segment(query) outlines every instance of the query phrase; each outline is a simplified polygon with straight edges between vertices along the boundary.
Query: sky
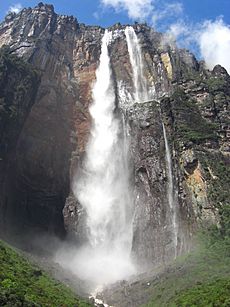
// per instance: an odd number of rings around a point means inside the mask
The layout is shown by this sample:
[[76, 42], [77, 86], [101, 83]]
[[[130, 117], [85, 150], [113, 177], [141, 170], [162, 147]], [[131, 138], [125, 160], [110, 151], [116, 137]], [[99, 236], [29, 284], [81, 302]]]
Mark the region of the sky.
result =
[[[209, 68], [212, 68], [215, 64], [219, 63], [225, 67], [230, 74], [230, 0], [67, 0], [48, 0], [42, 2], [51, 3], [55, 6], [55, 11], [60, 14], [71, 15], [77, 17], [78, 21], [84, 23], [91, 25], [99, 25], [107, 27], [119, 22], [123, 24], [131, 24], [135, 21], [146, 22], [152, 27], [159, 31], [167, 33], [166, 38], [168, 42], [176, 40], [178, 45], [189, 49], [193, 51], [199, 59], [205, 59]], [[16, 0], [0, 0], [0, 20], [3, 20], [5, 15], [10, 11], [18, 12], [24, 7], [34, 7], [40, 1]]]

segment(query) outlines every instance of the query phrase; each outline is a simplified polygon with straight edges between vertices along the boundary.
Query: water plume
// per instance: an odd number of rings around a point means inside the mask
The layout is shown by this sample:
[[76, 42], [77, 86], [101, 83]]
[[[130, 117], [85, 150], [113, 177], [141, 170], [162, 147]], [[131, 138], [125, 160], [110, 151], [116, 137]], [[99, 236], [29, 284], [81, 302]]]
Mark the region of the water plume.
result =
[[92, 89], [93, 102], [90, 108], [90, 112], [92, 119], [92, 125], [90, 138], [86, 150], [86, 156], [83, 163], [82, 176], [76, 181], [74, 193], [86, 212], [87, 240], [82, 248], [72, 252], [70, 256], [64, 257], [64, 265], [72, 269], [79, 277], [93, 281], [96, 286], [117, 281], [135, 273], [135, 269], [130, 257], [132, 242], [132, 215], [133, 217], [132, 196], [129, 181], [129, 172], [127, 164], [127, 151], [126, 140], [123, 136], [123, 128], [122, 121], [116, 113], [115, 106], [115, 100], [116, 100], [108, 50], [108, 46], [112, 38], [112, 33], [106, 30], [102, 40], [100, 63], [96, 73], [96, 81]]

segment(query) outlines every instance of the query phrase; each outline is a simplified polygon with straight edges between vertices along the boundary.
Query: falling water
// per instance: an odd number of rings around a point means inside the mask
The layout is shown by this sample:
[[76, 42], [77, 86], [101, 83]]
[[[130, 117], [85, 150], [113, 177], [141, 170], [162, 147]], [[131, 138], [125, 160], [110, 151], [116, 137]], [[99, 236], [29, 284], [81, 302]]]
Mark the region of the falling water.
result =
[[[143, 73], [143, 63], [142, 54], [139, 42], [136, 34], [133, 27], [128, 26], [125, 30], [126, 39], [127, 43], [130, 60], [132, 66], [135, 94], [135, 101], [142, 102], [150, 99], [149, 91], [147, 85], [147, 81]], [[165, 149], [166, 153], [165, 156], [167, 168], [168, 184], [167, 194], [170, 212], [171, 231], [173, 236], [173, 242], [174, 256], [177, 257], [177, 237], [178, 233], [177, 218], [176, 205], [174, 196], [173, 174], [171, 156], [168, 143], [166, 132], [163, 121], [162, 122], [163, 128], [163, 132], [165, 144]]]
[[133, 74], [134, 90], [135, 90], [134, 94], [134, 98], [136, 102], [143, 102], [148, 100], [148, 97], [147, 82], [143, 72], [144, 72], [142, 54], [138, 38], [133, 28], [129, 26], [125, 28], [126, 42], [127, 40], [128, 49], [130, 60], [132, 66]]
[[79, 277], [93, 281], [97, 286], [106, 283], [115, 282], [116, 280], [123, 279], [136, 272], [130, 258], [132, 239], [132, 200], [129, 183], [129, 172], [127, 166], [127, 157], [126, 142], [122, 132], [122, 122], [116, 114], [115, 109], [115, 96], [113, 80], [111, 73], [110, 60], [108, 52], [108, 46], [112, 37], [112, 33], [106, 30], [102, 40], [100, 63], [96, 73], [96, 81], [92, 89], [93, 98], [93, 102], [90, 108], [90, 112], [92, 119], [91, 135], [86, 150], [86, 156], [83, 165], [82, 176], [77, 180], [74, 192], [76, 196], [86, 212], [86, 217], [88, 242], [75, 254], [72, 261], [70, 261], [72, 270], [77, 273]]
[[167, 170], [168, 184], [167, 194], [170, 211], [171, 222], [173, 239], [174, 256], [176, 259], [177, 253], [177, 237], [178, 233], [177, 220], [176, 204], [175, 202], [174, 191], [173, 176], [172, 163], [170, 151], [165, 128], [164, 123], [162, 120], [163, 133], [165, 145], [165, 152], [166, 150], [165, 157]]

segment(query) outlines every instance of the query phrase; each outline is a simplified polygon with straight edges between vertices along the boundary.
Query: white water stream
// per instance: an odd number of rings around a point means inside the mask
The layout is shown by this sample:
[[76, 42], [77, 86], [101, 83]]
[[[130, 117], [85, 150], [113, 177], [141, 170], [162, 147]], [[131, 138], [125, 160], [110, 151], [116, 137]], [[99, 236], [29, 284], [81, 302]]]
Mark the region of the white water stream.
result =
[[[135, 101], [140, 103], [151, 99], [150, 95], [148, 90], [147, 81], [144, 75], [143, 70], [144, 65], [143, 62], [142, 53], [138, 38], [135, 32], [133, 27], [128, 26], [125, 30], [126, 40], [127, 40], [128, 50], [133, 72], [133, 78], [135, 94]], [[178, 232], [177, 217], [175, 197], [174, 192], [173, 177], [173, 173], [171, 155], [168, 143], [165, 127], [163, 121], [162, 121], [164, 141], [165, 143], [165, 157], [167, 170], [168, 184], [167, 192], [169, 208], [170, 212], [171, 232], [173, 237], [173, 242], [174, 256], [177, 257], [177, 238]]]
[[171, 227], [172, 227], [171, 231], [173, 238], [173, 240], [174, 258], [176, 258], [177, 254], [177, 237], [178, 233], [177, 218], [176, 206], [174, 190], [173, 177], [173, 173], [171, 155], [170, 151], [166, 132], [163, 120], [162, 121], [163, 133], [165, 145], [165, 157], [167, 170], [168, 184], [167, 194], [170, 211]]
[[134, 27], [129, 26], [125, 28], [125, 33], [128, 49], [129, 54], [133, 72], [134, 94], [134, 98], [135, 102], [143, 102], [148, 100], [148, 94], [147, 81], [144, 75], [144, 68], [143, 64], [142, 53], [138, 38], [133, 28]]
[[115, 114], [115, 96], [113, 79], [111, 71], [109, 54], [108, 53], [108, 46], [112, 38], [112, 33], [106, 30], [102, 40], [101, 53], [99, 66], [96, 72], [96, 80], [92, 90], [93, 102], [90, 108], [90, 112], [92, 119], [92, 125], [90, 138], [86, 150], [86, 156], [83, 165], [83, 175], [77, 180], [74, 192], [86, 212], [86, 217], [88, 242], [72, 256], [70, 263], [71, 268], [80, 278], [92, 281], [98, 286], [126, 278], [130, 275], [135, 273], [135, 269], [130, 257], [132, 242], [132, 199], [131, 190], [129, 184], [129, 173], [127, 159], [127, 145], [123, 133], [122, 121], [117, 118]]

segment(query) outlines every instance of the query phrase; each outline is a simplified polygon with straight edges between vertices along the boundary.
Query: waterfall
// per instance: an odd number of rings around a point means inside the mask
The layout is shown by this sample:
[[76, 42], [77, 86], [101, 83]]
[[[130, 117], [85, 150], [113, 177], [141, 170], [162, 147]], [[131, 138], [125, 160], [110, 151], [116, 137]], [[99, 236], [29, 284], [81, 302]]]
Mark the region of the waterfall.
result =
[[108, 52], [108, 46], [112, 38], [112, 33], [106, 30], [102, 40], [101, 53], [99, 66], [96, 72], [96, 80], [92, 90], [93, 102], [90, 108], [90, 112], [92, 119], [92, 125], [90, 138], [86, 150], [86, 156], [83, 164], [81, 177], [77, 179], [74, 190], [74, 194], [83, 207], [86, 213], [86, 218], [87, 234], [88, 240], [81, 249], [77, 250], [71, 262], [71, 268], [77, 275], [83, 279], [93, 281], [97, 286], [102, 284], [114, 282], [120, 279], [124, 279], [135, 272], [135, 270], [130, 257], [132, 245], [132, 201], [131, 190], [129, 184], [129, 174], [127, 160], [126, 138], [123, 134], [123, 125], [122, 121], [116, 113], [115, 106], [115, 94], [113, 81], [110, 64], [110, 58]]
[[177, 253], [177, 237], [178, 233], [177, 218], [176, 206], [174, 190], [173, 177], [173, 173], [171, 156], [168, 141], [166, 132], [163, 120], [162, 121], [163, 133], [165, 145], [165, 156], [167, 172], [168, 181], [168, 185], [167, 194], [170, 211], [170, 215], [173, 239], [174, 258], [175, 257], [176, 259]]
[[133, 72], [134, 94], [134, 98], [135, 102], [143, 102], [148, 100], [148, 94], [147, 83], [146, 79], [144, 75], [144, 71], [142, 55], [141, 49], [138, 38], [133, 28], [134, 27], [129, 26], [125, 28], [125, 33], [128, 49], [131, 64]]
[[[133, 79], [135, 94], [135, 101], [142, 102], [150, 99], [150, 96], [148, 88], [146, 79], [143, 72], [143, 63], [142, 54], [140, 46], [139, 41], [133, 27], [128, 26], [125, 30], [126, 39], [127, 43], [130, 60], [133, 72]], [[172, 163], [170, 151], [167, 138], [165, 127], [163, 121], [162, 122], [164, 139], [165, 143], [165, 157], [167, 169], [168, 184], [167, 191], [168, 204], [169, 204], [171, 231], [173, 238], [173, 242], [174, 256], [177, 257], [177, 240], [178, 230], [177, 219], [176, 204], [174, 195], [173, 174]]]
[[[73, 189], [74, 195], [84, 210], [85, 216], [82, 220], [85, 227], [84, 242], [81, 247], [77, 247], [70, 251], [64, 251], [57, 260], [64, 266], [84, 280], [91, 281], [96, 288], [128, 277], [137, 272], [131, 258], [133, 235], [133, 223], [134, 209], [133, 190], [130, 185], [129, 144], [129, 126], [125, 119], [126, 107], [119, 114], [116, 101], [118, 96], [120, 105], [122, 98], [125, 106], [125, 98], [134, 98], [139, 102], [144, 102], [149, 98], [146, 78], [143, 73], [143, 64], [140, 46], [136, 35], [132, 27], [126, 27], [125, 32], [133, 73], [134, 97], [128, 96], [128, 92], [122, 91], [123, 86], [117, 87], [118, 95], [116, 95], [114, 80], [112, 72], [108, 47], [113, 38], [112, 33], [106, 30], [102, 39], [100, 60], [96, 73], [96, 80], [92, 89], [92, 103], [89, 110], [92, 120], [92, 125], [89, 140], [86, 148], [85, 157], [77, 174]], [[173, 185], [172, 162], [164, 124], [162, 121], [166, 152], [165, 156], [167, 168], [168, 184], [168, 199], [170, 216], [168, 225], [173, 235], [173, 244], [176, 257], [177, 249], [177, 220]]]

